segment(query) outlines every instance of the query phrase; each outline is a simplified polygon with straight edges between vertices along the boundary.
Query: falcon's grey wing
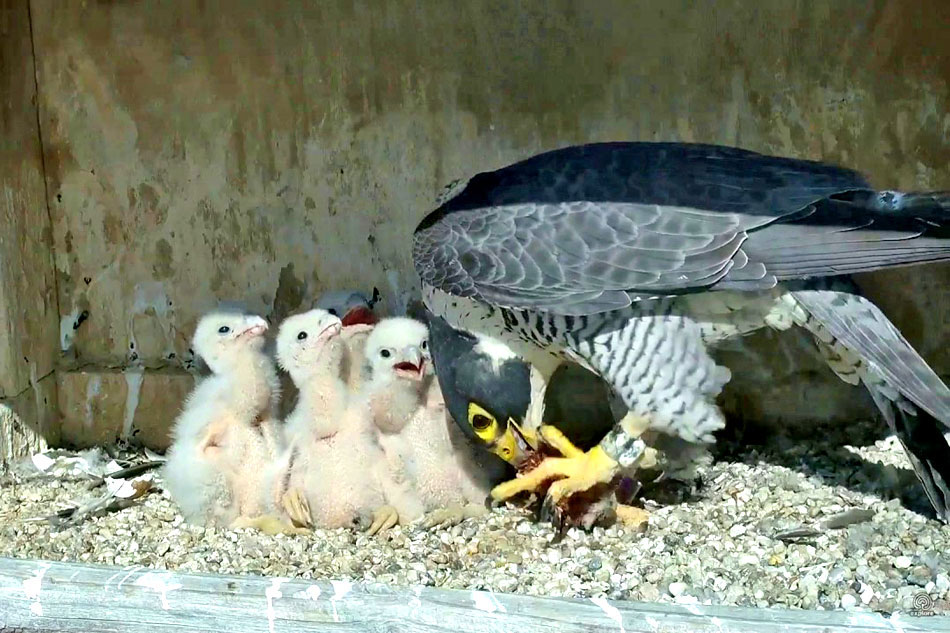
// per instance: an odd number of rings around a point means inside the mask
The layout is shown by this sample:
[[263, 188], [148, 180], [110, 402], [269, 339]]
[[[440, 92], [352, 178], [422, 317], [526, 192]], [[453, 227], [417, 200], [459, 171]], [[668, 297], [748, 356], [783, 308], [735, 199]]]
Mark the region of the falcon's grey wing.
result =
[[[635, 288], [649, 294], [722, 278], [733, 267], [742, 269], [743, 257], [736, 254], [745, 236], [742, 226], [743, 217], [737, 214], [719, 214], [645, 204], [576, 202], [570, 203], [505, 206], [453, 213], [427, 229], [415, 233], [413, 258], [422, 281], [455, 295], [477, 297], [497, 305], [536, 309], [563, 314], [583, 314], [625, 307], [631, 302], [626, 290]], [[761, 278], [762, 273], [754, 270], [752, 277]]]
[[871, 376], [864, 381], [882, 414], [903, 445], [915, 471], [934, 507], [944, 521], [950, 521], [950, 446], [943, 434], [950, 430], [950, 390], [910, 345], [899, 331], [873, 303], [860, 295], [832, 290], [800, 290], [792, 293], [799, 304], [839, 342], [869, 367]]
[[[471, 179], [464, 189], [421, 222], [414, 235], [414, 263], [423, 282], [452, 294], [479, 298], [497, 305], [568, 315], [590, 314], [624, 307], [640, 296], [679, 293], [702, 289], [751, 289], [772, 287], [780, 279], [874, 268], [886, 265], [950, 257], [950, 247], [931, 239], [917, 248], [906, 248], [907, 240], [934, 226], [900, 212], [913, 198], [906, 196], [887, 206], [858, 173], [819, 163], [767, 156], [736, 149], [702, 145], [646, 143], [609, 143], [559, 149]], [[790, 242], [799, 241], [777, 249], [779, 239]]]

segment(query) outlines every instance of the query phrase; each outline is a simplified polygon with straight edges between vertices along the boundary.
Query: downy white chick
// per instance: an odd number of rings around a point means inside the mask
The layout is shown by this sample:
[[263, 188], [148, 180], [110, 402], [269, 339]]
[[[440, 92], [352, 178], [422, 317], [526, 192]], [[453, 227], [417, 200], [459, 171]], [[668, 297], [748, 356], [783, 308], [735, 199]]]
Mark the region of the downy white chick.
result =
[[340, 319], [324, 310], [316, 309], [287, 318], [281, 325], [277, 339], [278, 364], [290, 374], [299, 391], [298, 403], [286, 422], [287, 449], [278, 465], [273, 486], [274, 503], [298, 526], [329, 528], [363, 526], [384, 503], [382, 491], [374, 476], [374, 465], [384, 458], [373, 434], [372, 422], [363, 404], [351, 397], [345, 381], [354, 368], [360, 368], [361, 356], [355, 358], [350, 343], [365, 334], [365, 326], [343, 327]]
[[398, 522], [409, 523], [428, 513], [426, 525], [457, 521], [486, 512], [484, 503], [489, 487], [486, 475], [473, 463], [467, 462], [465, 453], [455, 451], [460, 446], [453, 434], [459, 431], [449, 417], [433, 371], [427, 343], [428, 331], [423, 323], [403, 316], [381, 320], [367, 338], [365, 350], [368, 373], [365, 390], [382, 449], [387, 459], [380, 466], [380, 478], [388, 503], [394, 511], [391, 515], [377, 517], [382, 523], [377, 529], [385, 529]]
[[165, 485], [188, 522], [233, 525], [237, 519], [257, 516], [264, 510], [265, 498], [262, 475], [279, 453], [280, 433], [276, 420], [276, 410], [279, 398], [279, 383], [274, 365], [263, 349], [267, 323], [259, 316], [214, 311], [199, 320], [193, 339], [193, 348], [213, 373], [200, 382], [188, 397], [172, 428], [172, 441], [163, 470]]

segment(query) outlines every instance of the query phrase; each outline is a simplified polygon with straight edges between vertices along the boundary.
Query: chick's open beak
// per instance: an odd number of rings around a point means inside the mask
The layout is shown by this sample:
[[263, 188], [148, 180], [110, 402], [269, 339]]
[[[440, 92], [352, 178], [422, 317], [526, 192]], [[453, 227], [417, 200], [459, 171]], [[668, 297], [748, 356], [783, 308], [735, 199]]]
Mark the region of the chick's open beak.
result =
[[424, 375], [425, 367], [425, 360], [421, 352], [417, 348], [413, 347], [407, 350], [405, 354], [404, 359], [394, 365], [394, 369], [398, 375], [415, 380], [421, 380]]
[[522, 429], [514, 419], [509, 418], [505, 432], [489, 447], [491, 451], [516, 468], [520, 468], [525, 461], [537, 451], [537, 436], [533, 433]]

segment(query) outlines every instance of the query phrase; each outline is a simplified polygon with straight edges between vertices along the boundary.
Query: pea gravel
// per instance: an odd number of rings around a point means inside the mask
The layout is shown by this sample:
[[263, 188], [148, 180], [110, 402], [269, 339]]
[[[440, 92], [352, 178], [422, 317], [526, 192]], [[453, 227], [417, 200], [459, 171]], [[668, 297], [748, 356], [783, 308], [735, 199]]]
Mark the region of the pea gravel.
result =
[[[549, 525], [535, 523], [528, 512], [511, 507], [443, 529], [398, 528], [381, 538], [343, 530], [319, 530], [310, 536], [269, 536], [248, 530], [227, 531], [187, 525], [164, 492], [152, 492], [131, 508], [58, 530], [45, 521], [30, 522], [97, 494], [88, 490], [87, 481], [7, 474], [0, 478], [0, 556], [22, 557], [191, 571], [346, 579], [557, 596], [793, 608], [907, 611], [920, 593], [929, 594], [936, 612], [950, 614], [950, 528], [907, 507], [926, 507], [898, 444], [891, 437], [860, 448], [827, 442], [831, 449], [782, 438], [754, 448], [740, 442], [721, 441], [712, 464], [702, 474], [704, 483], [683, 503], [662, 496], [664, 505], [648, 500], [652, 521], [644, 534], [620, 527], [595, 528], [590, 534], [571, 529], [556, 545]], [[886, 499], [903, 492], [905, 499]], [[870, 434], [879, 427], [864, 425]]]

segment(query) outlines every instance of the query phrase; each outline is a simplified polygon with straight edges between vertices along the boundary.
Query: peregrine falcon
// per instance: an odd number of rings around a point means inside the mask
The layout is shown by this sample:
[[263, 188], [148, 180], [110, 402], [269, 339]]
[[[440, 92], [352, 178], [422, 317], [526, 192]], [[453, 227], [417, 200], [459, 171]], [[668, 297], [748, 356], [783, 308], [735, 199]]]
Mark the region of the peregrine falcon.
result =
[[[574, 146], [543, 153], [492, 172], [479, 173], [458, 187], [416, 227], [412, 256], [427, 309], [461, 331], [506, 345], [533, 366], [541, 392], [561, 362], [574, 361], [603, 378], [626, 408], [626, 414], [591, 450], [562, 452], [566, 457], [547, 457], [531, 471], [492, 489], [496, 501], [535, 491], [553, 479], [544, 502], [555, 514], [583, 493], [637, 467], [647, 448], [640, 436], [646, 429], [695, 443], [710, 443], [725, 420], [715, 401], [731, 373], [713, 361], [706, 348], [764, 327], [782, 330], [798, 325], [810, 331], [831, 369], [846, 382], [865, 385], [892, 431], [898, 436], [940, 519], [950, 521], [950, 448], [943, 434], [950, 425], [950, 390], [874, 304], [860, 294], [848, 274], [950, 259], [950, 193], [913, 193], [874, 190], [860, 173], [823, 163], [771, 156], [731, 147], [679, 143], [615, 142]], [[466, 409], [454, 418], [470, 434], [516, 467], [539, 438], [526, 436], [518, 420], [496, 408], [496, 401], [469, 399]], [[446, 400], [457, 399], [462, 385], [445, 381], [436, 362]]]

